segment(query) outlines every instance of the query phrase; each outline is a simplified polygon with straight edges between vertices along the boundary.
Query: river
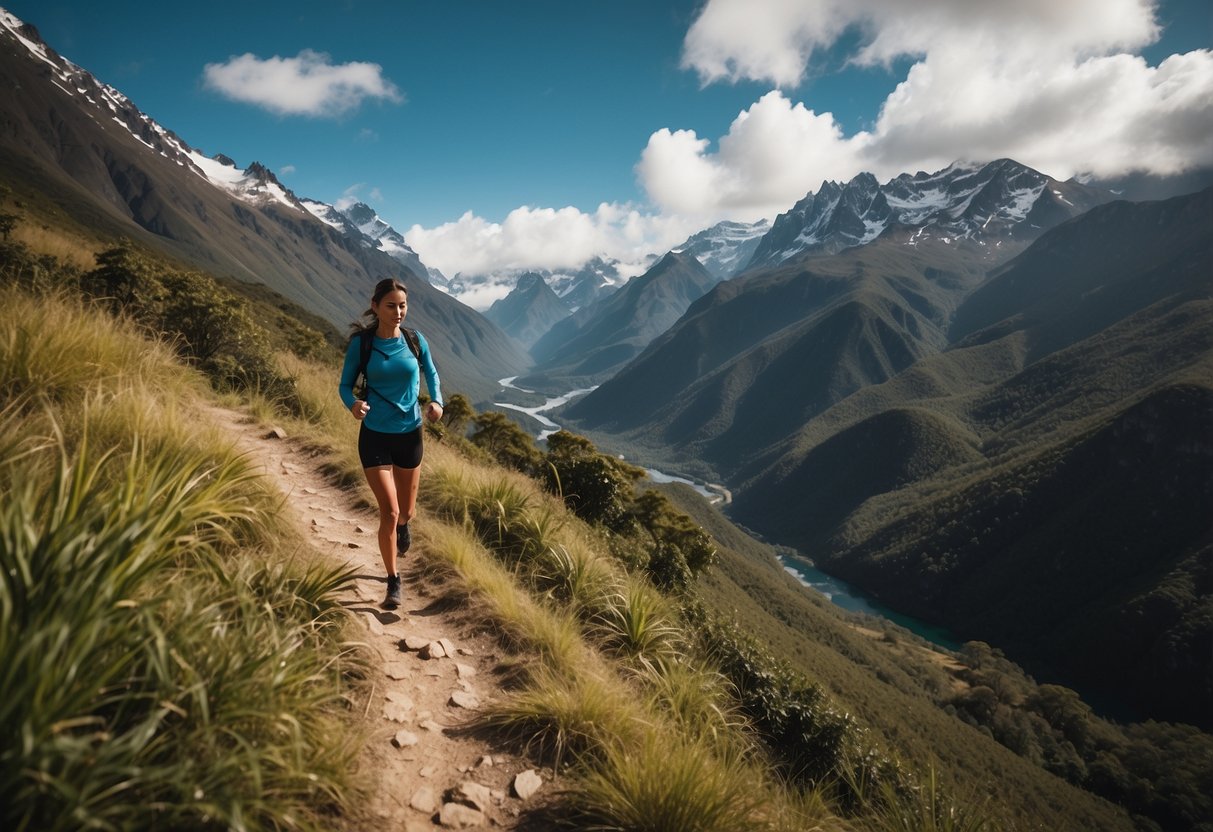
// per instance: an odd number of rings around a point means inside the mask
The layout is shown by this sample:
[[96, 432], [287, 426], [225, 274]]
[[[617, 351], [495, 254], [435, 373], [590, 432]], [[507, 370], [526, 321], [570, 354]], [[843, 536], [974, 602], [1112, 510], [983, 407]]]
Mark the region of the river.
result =
[[884, 618], [910, 631], [935, 644], [951, 650], [959, 650], [963, 644], [950, 631], [897, 612], [866, 596], [858, 589], [842, 580], [824, 573], [805, 558], [780, 555], [778, 559], [783, 567], [803, 585], [818, 591], [834, 604], [849, 611], [863, 613]]
[[[817, 569], [808, 559], [794, 556], [778, 556], [781, 565], [803, 585], [819, 592], [834, 604], [848, 611], [859, 612], [884, 618], [936, 644], [951, 650], [958, 650], [962, 645], [951, 633], [944, 629], [899, 613], [866, 596], [858, 589]], [[540, 406], [528, 407], [496, 401], [496, 406], [524, 413], [535, 419], [544, 428], [536, 436], [540, 441], [560, 430], [560, 426], [547, 417], [545, 413], [595, 389], [597, 386], [570, 391], [559, 396], [549, 398]], [[723, 505], [731, 501], [731, 494], [723, 485], [698, 483], [686, 478], [667, 474], [656, 469], [645, 468], [646, 473], [656, 483], [678, 482], [689, 485], [716, 505]], [[501, 387], [531, 394], [536, 392], [513, 385], [517, 376], [499, 379]]]

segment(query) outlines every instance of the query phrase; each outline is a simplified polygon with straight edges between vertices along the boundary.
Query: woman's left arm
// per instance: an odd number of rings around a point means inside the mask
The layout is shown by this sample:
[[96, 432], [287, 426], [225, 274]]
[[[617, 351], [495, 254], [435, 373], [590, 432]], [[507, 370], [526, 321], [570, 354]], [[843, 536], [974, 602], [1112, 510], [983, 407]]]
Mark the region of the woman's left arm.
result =
[[442, 417], [444, 405], [441, 391], [439, 374], [434, 364], [427, 340], [419, 331], [418, 338], [421, 356], [421, 368], [426, 380], [426, 384], [431, 400], [425, 407], [425, 418], [432, 422], [436, 421]]

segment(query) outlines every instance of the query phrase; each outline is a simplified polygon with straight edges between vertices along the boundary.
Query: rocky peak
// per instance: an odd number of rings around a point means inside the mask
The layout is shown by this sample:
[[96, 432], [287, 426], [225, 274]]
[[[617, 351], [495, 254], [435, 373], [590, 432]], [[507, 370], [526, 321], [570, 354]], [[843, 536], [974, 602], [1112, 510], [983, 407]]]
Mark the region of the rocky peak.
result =
[[344, 213], [351, 221], [360, 226], [373, 222], [377, 217], [377, 213], [368, 205], [362, 202], [357, 202], [345, 209]]
[[901, 174], [882, 186], [871, 173], [861, 173], [842, 186], [830, 180], [778, 217], [757, 248], [747, 267], [773, 265], [806, 253], [830, 254], [871, 242], [893, 226], [932, 230], [933, 234], [953, 240], [968, 239], [981, 242], [1002, 237], [1033, 237], [1057, 222], [1078, 214], [1108, 197], [1074, 183], [1060, 183], [1013, 160], [1003, 158], [981, 165], [959, 161], [936, 173]]
[[543, 276], [536, 272], [527, 272], [518, 279], [515, 290], [519, 295], [526, 296], [532, 295], [540, 291], [547, 286]]

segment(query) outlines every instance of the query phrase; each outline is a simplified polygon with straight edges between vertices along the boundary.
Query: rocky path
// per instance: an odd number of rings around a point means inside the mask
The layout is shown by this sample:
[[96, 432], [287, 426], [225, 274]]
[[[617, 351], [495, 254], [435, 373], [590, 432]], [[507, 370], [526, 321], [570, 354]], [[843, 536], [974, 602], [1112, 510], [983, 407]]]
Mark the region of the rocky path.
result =
[[372, 659], [372, 692], [365, 715], [368, 739], [359, 767], [370, 801], [346, 821], [349, 829], [382, 828], [417, 830], [444, 828], [517, 828], [522, 811], [543, 795], [550, 773], [539, 774], [526, 763], [460, 730], [481, 705], [501, 692], [495, 677], [499, 663], [496, 643], [475, 631], [459, 609], [442, 601], [440, 591], [420, 570], [418, 552], [409, 552], [400, 565], [405, 590], [403, 607], [389, 612], [378, 607], [387, 588], [376, 542], [377, 512], [358, 505], [357, 497], [330, 484], [320, 469], [321, 459], [298, 442], [275, 432], [240, 413], [212, 406], [206, 412], [283, 492], [287, 513], [301, 526], [317, 552], [339, 564], [357, 567], [357, 579], [340, 600], [363, 624]]

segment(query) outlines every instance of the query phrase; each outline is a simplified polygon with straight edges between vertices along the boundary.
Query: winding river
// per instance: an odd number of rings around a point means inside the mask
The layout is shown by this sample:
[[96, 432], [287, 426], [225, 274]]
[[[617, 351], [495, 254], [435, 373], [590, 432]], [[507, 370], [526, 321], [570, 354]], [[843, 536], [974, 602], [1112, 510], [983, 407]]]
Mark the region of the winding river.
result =
[[[961, 643], [948, 631], [897, 612], [866, 596], [858, 589], [817, 569], [806, 557], [778, 556], [782, 567], [805, 586], [819, 592], [835, 605], [849, 611], [863, 613], [884, 618], [938, 645], [954, 650], [961, 648]], [[543, 428], [536, 436], [541, 441], [562, 428], [544, 414], [578, 397], [594, 390], [598, 386], [573, 390], [558, 396], [550, 397], [541, 405], [529, 407], [503, 402], [493, 402], [496, 406], [524, 413], [536, 420]], [[725, 505], [731, 501], [731, 493], [722, 485], [701, 483], [646, 467], [645, 472], [656, 483], [680, 482], [689, 485], [716, 505]], [[499, 379], [501, 387], [533, 395], [537, 392], [519, 387], [513, 383], [518, 376]]]

